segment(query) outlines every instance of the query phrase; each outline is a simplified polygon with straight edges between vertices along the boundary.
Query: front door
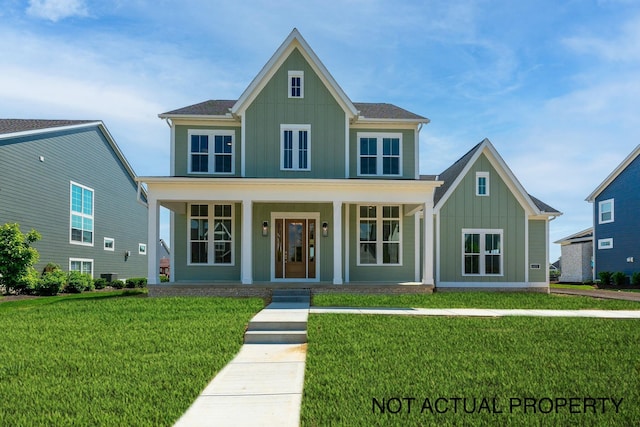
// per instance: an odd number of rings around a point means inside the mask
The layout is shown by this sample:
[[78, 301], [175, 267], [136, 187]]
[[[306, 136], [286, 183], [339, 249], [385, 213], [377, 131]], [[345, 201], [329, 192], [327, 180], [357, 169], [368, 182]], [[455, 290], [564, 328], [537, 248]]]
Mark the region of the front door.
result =
[[275, 277], [283, 279], [308, 279], [315, 278], [316, 272], [316, 220], [307, 218], [297, 219], [276, 219], [275, 224]]

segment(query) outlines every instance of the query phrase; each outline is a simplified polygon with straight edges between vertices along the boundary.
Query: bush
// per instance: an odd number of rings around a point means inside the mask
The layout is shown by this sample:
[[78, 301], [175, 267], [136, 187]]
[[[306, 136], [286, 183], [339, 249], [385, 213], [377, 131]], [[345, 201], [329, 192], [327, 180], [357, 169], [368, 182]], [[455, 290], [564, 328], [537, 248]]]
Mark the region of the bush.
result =
[[68, 276], [68, 280], [64, 290], [69, 293], [80, 293], [86, 290], [90, 290], [93, 286], [93, 281], [90, 275], [82, 273], [78, 271], [71, 271]]
[[617, 272], [612, 275], [612, 277], [613, 283], [617, 286], [623, 286], [627, 284], [627, 277], [625, 273], [621, 272]]
[[161, 274], [160, 275], [160, 281], [161, 283], [165, 283], [170, 281], [170, 279], [167, 275]]
[[640, 286], [640, 272], [634, 272], [631, 277], [631, 284], [635, 286]]
[[52, 271], [44, 274], [41, 279], [40, 279], [36, 288], [36, 292], [41, 295], [55, 295], [62, 291], [62, 290], [67, 284], [68, 275], [61, 271]]
[[126, 280], [126, 288], [145, 288], [147, 284], [147, 278], [143, 277], [138, 277], [140, 278], [130, 278]]
[[96, 289], [103, 289], [111, 284], [105, 279], [103, 278], [98, 278], [93, 281], [94, 287]]
[[60, 265], [53, 263], [47, 263], [43, 270], [43, 274], [56, 271], [61, 271], [61, 269]]
[[613, 273], [608, 271], [603, 271], [599, 272], [598, 276], [600, 280], [600, 284], [604, 286], [607, 286], [611, 284]]
[[124, 282], [123, 282], [120, 280], [116, 280], [112, 282], [110, 282], [110, 286], [114, 288], [115, 289], [122, 289], [124, 286]]
[[33, 266], [39, 259], [39, 255], [36, 249], [30, 246], [42, 237], [37, 231], [33, 230], [26, 234], [21, 233], [18, 223], [10, 223], [0, 226], [0, 286], [5, 292], [9, 292], [13, 290], [20, 291], [24, 288], [24, 281], [25, 275], [29, 274], [29, 268]]

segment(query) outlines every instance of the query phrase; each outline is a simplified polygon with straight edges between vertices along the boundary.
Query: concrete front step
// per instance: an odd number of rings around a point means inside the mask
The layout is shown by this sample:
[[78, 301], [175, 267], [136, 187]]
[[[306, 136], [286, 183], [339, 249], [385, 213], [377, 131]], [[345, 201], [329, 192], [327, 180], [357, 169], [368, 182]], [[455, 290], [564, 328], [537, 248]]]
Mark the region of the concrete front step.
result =
[[286, 296], [273, 296], [272, 298], [272, 302], [285, 303], [289, 302], [294, 303], [305, 303], [309, 304], [310, 302], [310, 298], [307, 294], [307, 296], [288, 295]]
[[307, 334], [306, 330], [249, 330], [245, 333], [244, 342], [246, 344], [303, 344], [307, 342]]
[[278, 331], [307, 330], [307, 321], [281, 321], [275, 320], [271, 321], [267, 320], [255, 321], [253, 320], [249, 322], [248, 331]]

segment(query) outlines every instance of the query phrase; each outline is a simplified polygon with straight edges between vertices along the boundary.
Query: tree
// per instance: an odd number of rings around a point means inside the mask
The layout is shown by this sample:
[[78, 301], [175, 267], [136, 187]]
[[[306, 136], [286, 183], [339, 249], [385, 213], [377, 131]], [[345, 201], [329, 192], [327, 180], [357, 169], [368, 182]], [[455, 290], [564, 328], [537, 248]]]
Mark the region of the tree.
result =
[[3, 287], [5, 292], [21, 289], [24, 276], [28, 274], [29, 270], [39, 259], [39, 255], [36, 249], [30, 246], [42, 237], [36, 230], [32, 230], [24, 235], [20, 230], [18, 223], [8, 223], [0, 226], [0, 287]]

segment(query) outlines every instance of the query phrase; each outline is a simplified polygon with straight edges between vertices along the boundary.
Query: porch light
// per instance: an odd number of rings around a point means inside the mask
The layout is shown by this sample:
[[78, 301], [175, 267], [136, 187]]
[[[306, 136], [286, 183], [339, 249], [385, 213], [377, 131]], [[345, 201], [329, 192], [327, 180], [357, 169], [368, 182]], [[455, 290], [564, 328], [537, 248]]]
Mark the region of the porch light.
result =
[[323, 237], [327, 237], [328, 235], [328, 224], [326, 221], [322, 223], [322, 235]]
[[262, 226], [262, 236], [267, 236], [268, 234], [268, 229], [269, 225], [268, 221], [263, 221]]

